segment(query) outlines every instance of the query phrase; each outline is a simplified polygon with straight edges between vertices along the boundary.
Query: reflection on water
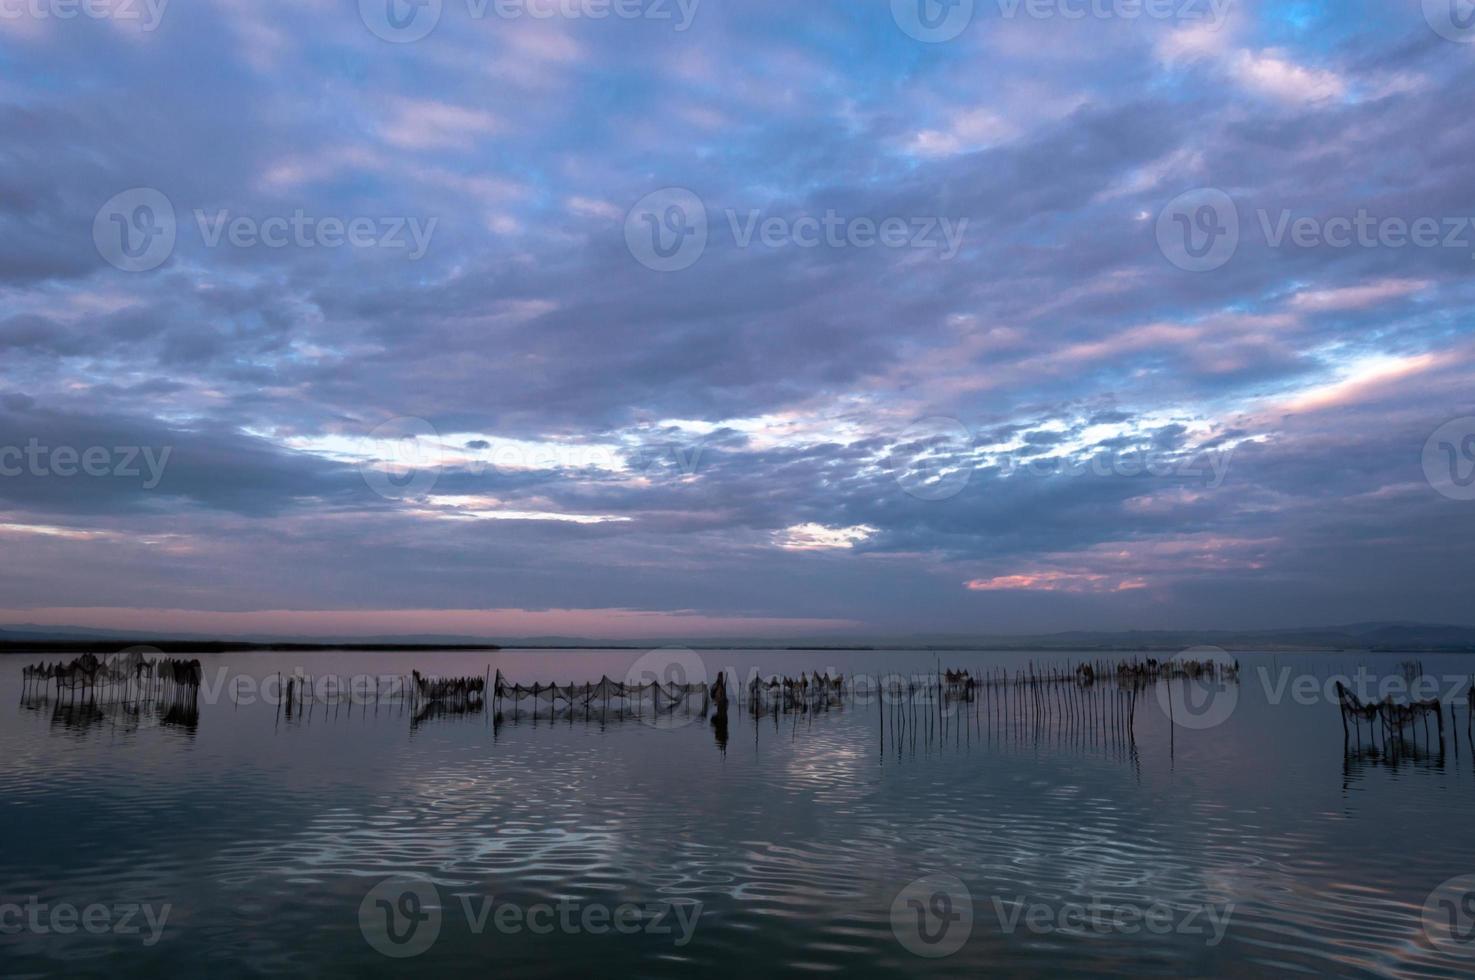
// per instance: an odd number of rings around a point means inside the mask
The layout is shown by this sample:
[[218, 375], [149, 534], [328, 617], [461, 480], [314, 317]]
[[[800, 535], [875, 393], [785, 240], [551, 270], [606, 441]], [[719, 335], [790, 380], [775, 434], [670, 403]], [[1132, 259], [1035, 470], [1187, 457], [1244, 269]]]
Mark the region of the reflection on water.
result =
[[196, 693], [192, 691], [170, 696], [128, 699], [102, 699], [86, 694], [79, 697], [68, 697], [47, 692], [27, 692], [23, 694], [20, 703], [21, 710], [47, 715], [54, 730], [77, 735], [85, 734], [89, 729], [105, 727], [130, 732], [148, 726], [174, 727], [192, 735], [200, 723], [200, 713]]
[[[1189, 689], [1107, 684], [976, 691], [973, 697], [867, 697], [854, 688], [754, 712], [738, 691], [751, 671], [913, 677], [934, 673], [932, 654], [704, 651], [701, 658], [735, 679], [727, 711], [699, 695], [648, 703], [440, 701], [393, 696], [385, 684], [367, 701], [321, 685], [284, 703], [242, 695], [273, 676], [407, 676], [414, 667], [450, 676], [560, 677], [563, 683], [627, 677], [640, 652], [501, 652], [494, 654], [258, 654], [207, 658], [199, 699], [183, 706], [23, 698], [11, 670], [0, 677], [20, 708], [0, 714], [4, 839], [28, 843], [0, 851], [0, 902], [171, 906], [159, 942], [113, 933], [5, 934], [6, 972], [73, 976], [208, 969], [222, 974], [488, 971], [517, 976], [604, 972], [649, 976], [732, 971], [1050, 975], [1234, 974], [1465, 975], [1470, 961], [1429, 941], [1420, 910], [1438, 884], [1475, 868], [1475, 754], [1464, 700], [1445, 733], [1388, 751], [1345, 739], [1334, 694], [1300, 702], [1266, 681], [1286, 666], [1320, 679], [1358, 666], [1326, 657], [1250, 657], [1218, 702], [1195, 701]], [[400, 896], [374, 897], [373, 887], [399, 874], [427, 883], [429, 902], [402, 907], [437, 919], [436, 938], [411, 960], [388, 960], [361, 927], [360, 909], [393, 914]], [[689, 942], [677, 946], [675, 933], [598, 931], [599, 916], [616, 907], [644, 915], [667, 902], [698, 909]], [[475, 913], [504, 905], [569, 917], [550, 933], [501, 929]], [[940, 914], [962, 917], [970, 920], [952, 955], [930, 959]], [[959, 655], [971, 671], [1026, 670], [1029, 656]], [[1425, 671], [1468, 674], [1471, 659], [1424, 657]], [[1364, 658], [1386, 673], [1399, 673], [1398, 657]], [[214, 673], [221, 670], [259, 683], [233, 688]]]

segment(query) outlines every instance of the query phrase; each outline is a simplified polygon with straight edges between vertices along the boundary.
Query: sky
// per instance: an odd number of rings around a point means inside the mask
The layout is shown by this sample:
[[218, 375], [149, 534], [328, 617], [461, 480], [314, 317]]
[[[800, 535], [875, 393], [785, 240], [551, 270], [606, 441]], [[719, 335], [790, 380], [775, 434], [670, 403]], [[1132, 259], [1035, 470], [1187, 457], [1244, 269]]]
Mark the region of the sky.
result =
[[1475, 19], [1466, 0], [812, 0], [0, 0], [0, 621], [200, 632], [652, 636], [1041, 632], [1081, 628], [1250, 628], [1392, 619], [1474, 624], [1475, 526], [1475, 169]]

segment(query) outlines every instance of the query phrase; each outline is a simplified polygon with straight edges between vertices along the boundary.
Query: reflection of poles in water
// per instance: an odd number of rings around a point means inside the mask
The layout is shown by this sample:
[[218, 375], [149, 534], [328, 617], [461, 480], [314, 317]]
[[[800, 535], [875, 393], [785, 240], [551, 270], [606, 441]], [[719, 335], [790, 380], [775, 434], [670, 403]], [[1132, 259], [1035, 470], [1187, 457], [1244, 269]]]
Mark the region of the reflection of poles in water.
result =
[[719, 749], [725, 753], [729, 738], [728, 697], [725, 672], [719, 671], [715, 682], [709, 692], [709, 698], [714, 708], [711, 723], [714, 729], [714, 736]]
[[480, 699], [473, 700], [464, 699], [455, 701], [437, 700], [421, 702], [412, 716], [410, 726], [412, 731], [430, 722], [477, 716], [485, 709], [485, 702]]
[[[1170, 764], [1175, 762], [1175, 738], [1177, 725], [1174, 716], [1173, 702], [1174, 700], [1170, 689], [1167, 700], [1169, 705], [1170, 723], [1169, 729], [1170, 737]], [[1167, 683], [1171, 685], [1172, 681], [1170, 679]]]
[[1452, 732], [1451, 741], [1453, 743], [1456, 761], [1457, 763], [1459, 757], [1458, 738], [1458, 734], [1456, 726], [1456, 720], [1454, 704], [1452, 702], [1449, 706], [1450, 724]]
[[[1394, 757], [1407, 752], [1428, 754], [1433, 737], [1438, 739], [1438, 756], [1442, 761], [1445, 745], [1444, 708], [1437, 698], [1397, 703], [1389, 696], [1378, 702], [1364, 702], [1338, 680], [1335, 685], [1344, 733], [1344, 753], [1362, 755], [1362, 722], [1367, 721], [1369, 732], [1369, 750], [1375, 756]], [[1424, 749], [1420, 750], [1419, 735], [1421, 729], [1424, 735]], [[1434, 716], [1435, 728], [1431, 733], [1429, 723], [1430, 714]], [[1350, 733], [1347, 724], [1349, 717], [1353, 723]], [[1349, 735], [1355, 735], [1355, 743], [1349, 739]], [[1451, 721], [1453, 725], [1453, 709], [1451, 705]]]

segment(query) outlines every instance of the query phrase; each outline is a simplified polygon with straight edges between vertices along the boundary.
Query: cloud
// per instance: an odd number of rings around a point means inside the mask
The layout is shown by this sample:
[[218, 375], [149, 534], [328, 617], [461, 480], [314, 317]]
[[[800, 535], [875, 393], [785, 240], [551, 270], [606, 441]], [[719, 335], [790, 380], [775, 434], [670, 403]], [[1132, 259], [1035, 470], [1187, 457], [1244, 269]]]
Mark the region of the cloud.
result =
[[1389, 394], [1391, 386], [1398, 385], [1447, 363], [1447, 359], [1432, 353], [1401, 357], [1380, 355], [1356, 359], [1344, 369], [1343, 377], [1331, 383], [1303, 390], [1284, 403], [1284, 410], [1295, 412], [1318, 411], [1335, 408]]
[[1240, 51], [1230, 60], [1229, 69], [1232, 77], [1249, 90], [1284, 102], [1310, 104], [1344, 98], [1348, 91], [1348, 82], [1334, 71], [1296, 64], [1282, 51], [1272, 49], [1258, 52]]
[[[431, 39], [387, 46], [336, 0], [265, 6], [233, 2], [170, 5], [166, 26], [147, 41], [61, 21], [8, 47], [0, 110], [11, 165], [0, 171], [0, 447], [170, 447], [162, 478], [0, 477], [0, 523], [10, 561], [0, 580], [12, 608], [213, 628], [340, 623], [346, 610], [383, 609], [390, 624], [436, 628], [435, 610], [501, 609], [465, 626], [571, 632], [631, 619], [801, 629], [1022, 629], [1397, 618], [1465, 620], [1475, 558], [1449, 531], [1453, 510], [1424, 480], [1419, 454], [1435, 426], [1474, 413], [1469, 248], [1269, 248], [1252, 215], [1466, 216], [1475, 132], [1449, 120], [1475, 78], [1475, 64], [1390, 4], [1358, 12], [1241, 4], [1221, 29], [1020, 20], [922, 51], [888, 16], [770, 0], [698, 11], [687, 33], [653, 21], [475, 21], [449, 6]], [[364, 248], [243, 248], [204, 242], [193, 212], [438, 221], [424, 257]], [[817, 247], [738, 240], [729, 215], [788, 220], [967, 220], [956, 256], [911, 246]], [[1187, 274], [1164, 257], [1155, 219], [1179, 193], [1219, 186], [1241, 207], [1240, 247], [1221, 269]], [[132, 187], [155, 187], [173, 203], [178, 240], [159, 269], [130, 274], [107, 263], [92, 236], [102, 203]], [[637, 262], [624, 220], [633, 203], [660, 187], [685, 187], [701, 201], [707, 238], [690, 268], [661, 274]], [[374, 492], [376, 426], [409, 416], [437, 432], [433, 487], [409, 500]], [[907, 434], [922, 419], [951, 420], [942, 439]]]
[[379, 127], [381, 138], [393, 145], [414, 150], [439, 149], [469, 149], [479, 138], [497, 133], [502, 126], [493, 115], [487, 112], [433, 100], [397, 99], [392, 103], [389, 118]]
[[1144, 588], [1147, 584], [1139, 579], [1117, 579], [1104, 575], [1074, 572], [1047, 571], [1043, 572], [997, 576], [986, 579], [973, 579], [964, 584], [969, 591], [1037, 591], [1052, 592], [1059, 591], [1078, 592], [1121, 591]]
[[858, 525], [850, 527], [828, 527], [812, 522], [784, 528], [779, 537], [779, 547], [789, 550], [832, 550], [851, 549], [876, 533], [876, 528], [865, 525]]
[[918, 131], [908, 144], [909, 151], [922, 156], [947, 156], [966, 151], [976, 150], [1009, 138], [1015, 134], [1013, 126], [1002, 117], [984, 106], [953, 112], [946, 129], [926, 129]]
[[1324, 312], [1366, 309], [1422, 292], [1431, 284], [1428, 280], [1408, 279], [1388, 279], [1377, 282], [1337, 288], [1316, 290], [1302, 290], [1291, 298], [1290, 305], [1293, 309], [1310, 312]]

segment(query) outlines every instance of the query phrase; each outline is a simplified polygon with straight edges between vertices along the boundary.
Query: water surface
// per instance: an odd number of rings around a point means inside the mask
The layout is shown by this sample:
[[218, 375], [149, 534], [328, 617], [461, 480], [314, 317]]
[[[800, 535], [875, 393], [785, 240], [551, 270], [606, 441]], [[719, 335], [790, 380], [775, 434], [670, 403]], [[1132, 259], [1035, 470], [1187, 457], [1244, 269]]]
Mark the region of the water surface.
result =
[[[724, 732], [694, 704], [656, 719], [600, 710], [548, 713], [548, 706], [418, 717], [401, 702], [310, 704], [290, 715], [266, 698], [235, 704], [225, 679], [425, 672], [480, 675], [500, 669], [512, 682], [591, 682], [628, 673], [641, 651], [502, 651], [487, 653], [254, 653], [202, 657], [207, 680], [196, 714], [23, 702], [19, 656], [0, 660], [0, 835], [0, 903], [170, 909], [158, 937], [86, 931], [0, 934], [6, 975], [444, 974], [674, 976], [732, 972], [975, 975], [1469, 975], [1475, 949], [1436, 947], [1420, 914], [1433, 888], [1475, 868], [1475, 751], [1466, 739], [1463, 701], [1442, 750], [1431, 740], [1395, 759], [1346, 751], [1336, 704], [1279, 687], [1286, 675], [1324, 679], [1365, 665], [1382, 676], [1399, 674], [1400, 655], [1238, 655], [1243, 670], [1226, 720], [1204, 730], [1171, 723], [1151, 690], [1140, 697], [1128, 739], [1072, 724], [1007, 722], [987, 700], [899, 723], [894, 707], [844, 702], [823, 710], [758, 717], [733, 707]], [[979, 670], [1071, 659], [1055, 654], [701, 651], [708, 671], [928, 673], [938, 664]], [[428, 883], [438, 934], [418, 955], [397, 961], [377, 951], [359, 917], [374, 886], [400, 876]], [[972, 924], [929, 947], [909, 920], [908, 894], [951, 903], [932, 912], [972, 910]], [[495, 925], [501, 907], [573, 917], [545, 932]], [[1475, 658], [1421, 655], [1425, 673], [1466, 677]], [[640, 932], [598, 928], [619, 907], [641, 910]], [[920, 957], [956, 940], [967, 932], [950, 956]], [[676, 909], [693, 923], [685, 942]]]

